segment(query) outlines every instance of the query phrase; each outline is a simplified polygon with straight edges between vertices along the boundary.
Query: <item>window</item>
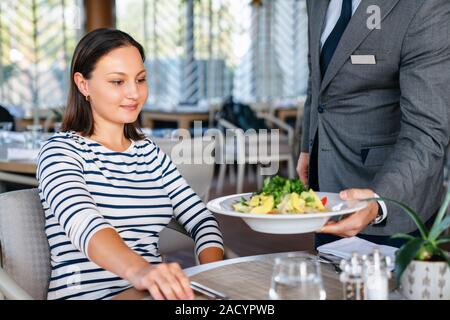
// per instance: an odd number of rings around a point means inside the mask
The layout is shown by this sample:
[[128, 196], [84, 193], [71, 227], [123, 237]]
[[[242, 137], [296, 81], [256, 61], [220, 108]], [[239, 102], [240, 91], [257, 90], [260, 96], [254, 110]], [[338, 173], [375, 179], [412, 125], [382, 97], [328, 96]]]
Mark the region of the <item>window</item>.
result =
[[147, 66], [150, 75], [149, 84], [150, 88], [149, 105], [163, 108], [169, 106], [179, 104], [196, 104], [202, 100], [227, 97], [231, 94], [236, 98], [243, 101], [282, 98], [294, 98], [304, 95], [306, 91], [308, 73], [307, 56], [307, 17], [305, 0], [284, 0], [262, 1], [262, 5], [251, 4], [252, 1], [218, 0], [116, 0], [117, 28], [129, 33], [145, 46], [147, 57]]
[[82, 0], [49, 0], [45, 1], [31, 0], [1, 0], [0, 5], [0, 103], [7, 106], [16, 106], [22, 108], [25, 112], [25, 116], [31, 116], [33, 108], [45, 109], [64, 106], [67, 98], [68, 78], [71, 58], [76, 44], [82, 34]]

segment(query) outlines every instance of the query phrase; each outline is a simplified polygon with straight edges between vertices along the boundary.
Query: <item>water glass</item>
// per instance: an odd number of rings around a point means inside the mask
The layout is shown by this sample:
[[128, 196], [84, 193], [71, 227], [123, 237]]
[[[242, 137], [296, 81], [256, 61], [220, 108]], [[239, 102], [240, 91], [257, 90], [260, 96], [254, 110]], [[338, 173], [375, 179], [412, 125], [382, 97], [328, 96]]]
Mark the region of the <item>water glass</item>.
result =
[[152, 137], [153, 135], [153, 130], [150, 128], [141, 128], [141, 132], [147, 137]]
[[27, 131], [25, 132], [26, 148], [31, 149], [38, 149], [40, 146], [42, 138], [43, 130], [43, 126], [39, 124], [37, 125], [29, 125], [26, 127]]
[[0, 122], [0, 143], [10, 143], [11, 141], [9, 133], [12, 130], [13, 124], [12, 122]]
[[269, 298], [273, 300], [323, 300], [327, 297], [323, 286], [320, 265], [316, 257], [306, 253], [296, 253], [277, 258], [275, 260], [270, 291], [269, 292]]
[[162, 137], [168, 139], [172, 138], [173, 134], [173, 131], [175, 130], [171, 129], [163, 129], [162, 132]]
[[57, 132], [61, 132], [62, 123], [60, 122], [55, 122], [54, 125], [54, 130], [55, 134]]

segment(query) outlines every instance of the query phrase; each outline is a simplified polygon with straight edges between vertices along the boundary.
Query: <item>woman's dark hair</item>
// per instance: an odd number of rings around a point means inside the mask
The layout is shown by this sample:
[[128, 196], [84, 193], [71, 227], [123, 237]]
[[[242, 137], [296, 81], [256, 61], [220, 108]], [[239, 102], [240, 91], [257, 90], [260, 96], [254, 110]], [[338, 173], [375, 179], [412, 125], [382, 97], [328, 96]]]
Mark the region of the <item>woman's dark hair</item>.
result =
[[[75, 131], [87, 136], [91, 136], [94, 132], [94, 121], [92, 111], [90, 104], [78, 89], [74, 79], [74, 74], [78, 72], [82, 74], [86, 79], [90, 79], [93, 71], [99, 59], [113, 50], [121, 47], [132, 46], [138, 49], [144, 63], [145, 55], [143, 47], [128, 34], [119, 30], [102, 28], [90, 32], [83, 37], [78, 44], [75, 49], [71, 64], [70, 79], [70, 84], [67, 104], [62, 125], [62, 131]], [[145, 136], [140, 132], [138, 121], [131, 123], [127, 123], [124, 127], [124, 134], [127, 139], [136, 140], [141, 140]]]

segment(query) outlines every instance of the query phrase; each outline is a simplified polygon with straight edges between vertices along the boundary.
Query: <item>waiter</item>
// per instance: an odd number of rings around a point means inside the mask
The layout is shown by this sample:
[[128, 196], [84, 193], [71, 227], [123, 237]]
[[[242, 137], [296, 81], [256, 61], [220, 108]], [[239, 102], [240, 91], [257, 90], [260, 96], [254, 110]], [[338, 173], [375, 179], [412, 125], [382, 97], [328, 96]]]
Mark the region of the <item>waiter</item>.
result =
[[[398, 200], [407, 204], [421, 214], [422, 219], [430, 223], [442, 201], [444, 193], [443, 182], [444, 154], [449, 141], [450, 127], [450, 0], [307, 0], [309, 19], [309, 64], [310, 72], [307, 101], [305, 105], [302, 144], [297, 169], [300, 179], [314, 189], [329, 192], [340, 192], [343, 200], [360, 199], [381, 196]], [[375, 243], [400, 246], [403, 242], [389, 238], [392, 234], [400, 232], [413, 234], [417, 232], [415, 224], [400, 208], [384, 202], [371, 202], [368, 207], [341, 220], [329, 222], [316, 237], [316, 246], [344, 237], [359, 236]]]

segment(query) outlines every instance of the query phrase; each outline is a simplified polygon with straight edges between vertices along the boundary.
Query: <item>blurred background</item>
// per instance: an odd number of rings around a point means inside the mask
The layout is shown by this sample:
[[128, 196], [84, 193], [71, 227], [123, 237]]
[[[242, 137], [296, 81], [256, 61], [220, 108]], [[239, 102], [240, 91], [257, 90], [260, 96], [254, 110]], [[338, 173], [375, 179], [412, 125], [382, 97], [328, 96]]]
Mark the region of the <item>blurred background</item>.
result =
[[39, 118], [46, 115], [48, 110], [63, 108], [66, 100], [68, 75], [73, 51], [78, 40], [88, 31], [101, 27], [117, 28], [130, 34], [143, 45], [146, 50], [150, 93], [146, 108], [153, 110], [172, 110], [181, 104], [203, 112], [211, 102], [215, 102], [232, 95], [235, 100], [247, 103], [262, 102], [273, 102], [279, 105], [293, 104], [306, 93], [308, 69], [307, 62], [307, 20], [305, 0], [252, 1], [220, 0], [74, 0], [1, 0], [0, 5], [0, 103], [15, 116], [23, 118]]
[[[59, 130], [66, 102], [70, 64], [75, 46], [84, 34], [99, 27], [117, 28], [130, 34], [145, 47], [147, 59], [145, 63], [148, 71], [149, 98], [139, 120], [145, 133], [156, 138], [163, 139], [179, 128], [193, 130], [195, 121], [200, 121], [203, 128], [279, 129], [282, 133], [278, 153], [262, 159], [245, 154], [245, 162], [242, 166], [232, 162], [213, 166], [211, 175], [207, 175], [204, 167], [198, 174], [191, 170], [189, 184], [203, 187], [205, 201], [224, 195], [242, 192], [253, 192], [262, 185], [261, 176], [257, 174], [258, 161], [279, 161], [279, 175], [294, 177], [299, 150], [303, 109], [306, 96], [308, 72], [308, 22], [306, 0], [0, 0], [0, 192], [36, 187], [36, 158], [41, 144], [54, 132]], [[295, 235], [268, 235], [254, 232], [240, 219], [218, 216], [227, 244], [231, 251], [241, 256], [284, 251], [312, 250], [313, 246], [313, 234]], [[192, 250], [184, 250], [171, 257], [186, 266], [193, 265]], [[450, 175], [446, 169], [447, 182]]]
[[[60, 127], [66, 103], [71, 59], [77, 42], [89, 31], [102, 27], [117, 28], [130, 34], [145, 47], [148, 74], [149, 98], [139, 119], [146, 134], [162, 140], [179, 128], [193, 130], [194, 121], [201, 121], [202, 128], [241, 129], [276, 128], [282, 131], [279, 154], [271, 155], [270, 160], [280, 161], [278, 175], [294, 177], [296, 160], [299, 150], [302, 117], [308, 78], [308, 24], [305, 0], [69, 0], [1, 0], [0, 5], [0, 192], [37, 187], [35, 159], [41, 144]], [[254, 191], [262, 184], [262, 178], [257, 173], [257, 160], [246, 153], [245, 164], [240, 166], [235, 163], [215, 165], [211, 174], [207, 174], [204, 167], [198, 175], [179, 167], [190, 184], [205, 189], [204, 201], [223, 195], [246, 191]], [[269, 236], [252, 231], [241, 220], [218, 216], [230, 251], [240, 256], [268, 252], [296, 250], [312, 247], [312, 235], [297, 237], [295, 242], [290, 236]], [[191, 250], [177, 252], [168, 259], [178, 260], [185, 266], [193, 264]], [[221, 112], [225, 104], [237, 106], [230, 114]], [[242, 119], [244, 112], [248, 118]], [[244, 236], [248, 241], [241, 241]]]

